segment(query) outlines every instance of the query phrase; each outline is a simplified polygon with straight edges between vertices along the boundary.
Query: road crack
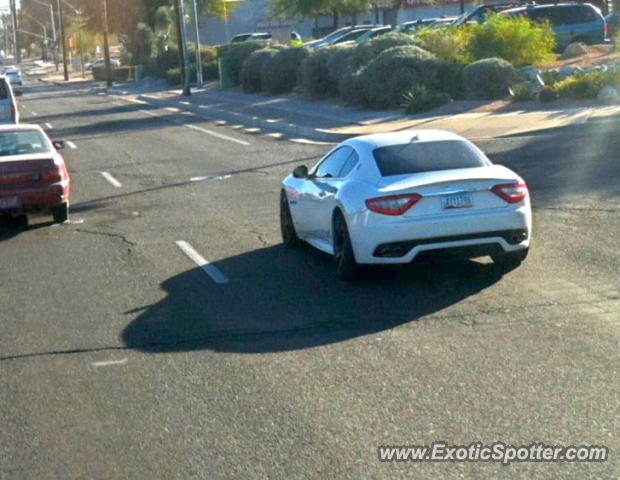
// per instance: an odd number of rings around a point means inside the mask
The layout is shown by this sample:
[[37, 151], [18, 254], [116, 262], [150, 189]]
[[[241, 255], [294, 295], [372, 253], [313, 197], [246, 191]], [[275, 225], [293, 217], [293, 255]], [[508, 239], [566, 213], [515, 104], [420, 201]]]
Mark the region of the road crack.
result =
[[104, 232], [79, 228], [75, 229], [75, 231], [80, 233], [84, 233], [94, 235], [98, 235], [107, 237], [112, 238], [119, 239], [123, 242], [131, 246], [137, 246], [137, 243], [130, 240], [124, 235], [110, 232]]

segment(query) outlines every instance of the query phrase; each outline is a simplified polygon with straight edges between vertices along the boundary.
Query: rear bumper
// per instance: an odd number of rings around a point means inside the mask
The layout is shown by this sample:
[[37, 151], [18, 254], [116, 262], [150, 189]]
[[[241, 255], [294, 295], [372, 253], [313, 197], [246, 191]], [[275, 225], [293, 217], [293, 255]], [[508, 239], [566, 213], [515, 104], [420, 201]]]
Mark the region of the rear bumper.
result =
[[455, 250], [479, 252], [480, 255], [520, 250], [529, 247], [531, 235], [531, 213], [529, 205], [523, 205], [517, 209], [510, 208], [459, 215], [451, 217], [433, 217], [414, 219], [400, 219], [367, 225], [354, 222], [349, 227], [356, 259], [358, 263], [371, 264], [389, 264], [408, 263], [414, 260], [417, 255], [423, 252], [437, 250]]
[[0, 205], [0, 215], [14, 215], [35, 212], [48, 209], [55, 206], [69, 201], [69, 187], [61, 184], [53, 184], [47, 187], [32, 189], [20, 189], [19, 191], [3, 190], [0, 191], [0, 198], [12, 203], [16, 200], [16, 205], [8, 208], [2, 208]]

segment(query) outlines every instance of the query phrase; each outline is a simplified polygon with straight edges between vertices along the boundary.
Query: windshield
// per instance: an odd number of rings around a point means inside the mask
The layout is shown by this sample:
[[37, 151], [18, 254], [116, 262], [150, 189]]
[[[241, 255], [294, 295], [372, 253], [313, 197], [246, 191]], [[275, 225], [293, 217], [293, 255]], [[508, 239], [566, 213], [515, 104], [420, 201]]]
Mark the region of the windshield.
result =
[[25, 130], [23, 131], [10, 131], [0, 132], [0, 156], [4, 156], [35, 153], [45, 153], [50, 151], [50, 145], [46, 138], [38, 130]]
[[483, 153], [470, 143], [458, 140], [421, 142], [381, 147], [374, 150], [374, 157], [382, 176], [388, 176], [408, 174], [455, 169], [481, 167], [490, 164]]

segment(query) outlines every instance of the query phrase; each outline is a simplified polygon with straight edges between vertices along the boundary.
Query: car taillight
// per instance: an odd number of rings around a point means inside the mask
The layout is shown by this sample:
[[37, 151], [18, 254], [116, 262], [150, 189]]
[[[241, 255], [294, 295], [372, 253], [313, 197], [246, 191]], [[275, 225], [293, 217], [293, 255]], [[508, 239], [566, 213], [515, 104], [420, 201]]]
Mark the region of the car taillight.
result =
[[520, 202], [525, 199], [528, 194], [528, 189], [526, 184], [522, 183], [514, 183], [510, 184], [503, 184], [497, 185], [492, 188], [493, 193], [494, 193], [509, 203], [516, 203]]
[[44, 181], [51, 181], [55, 182], [63, 180], [62, 179], [62, 174], [60, 170], [61, 169], [53, 169], [49, 170], [46, 170], [42, 172], [40, 178]]
[[610, 28], [609, 24], [606, 23], [604, 27], [605, 38], [609, 36], [611, 32], [610, 33]]
[[386, 215], [401, 215], [408, 210], [419, 201], [422, 197], [421, 195], [413, 193], [414, 194], [406, 194], [378, 197], [366, 200], [366, 206], [374, 212]]
[[16, 107], [14, 104], [11, 104], [10, 109], [11, 114], [10, 112], [11, 118], [14, 122], [16, 118], [16, 112], [17, 114]]

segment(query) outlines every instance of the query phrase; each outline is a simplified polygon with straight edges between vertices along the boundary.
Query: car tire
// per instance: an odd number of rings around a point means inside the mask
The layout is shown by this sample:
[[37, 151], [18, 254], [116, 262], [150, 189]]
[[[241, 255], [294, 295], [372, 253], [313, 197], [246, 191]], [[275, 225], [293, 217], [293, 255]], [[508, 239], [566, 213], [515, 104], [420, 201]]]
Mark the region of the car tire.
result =
[[289, 247], [299, 246], [300, 240], [296, 232], [286, 194], [283, 190], [280, 196], [280, 223], [282, 239], [284, 244]]
[[337, 212], [334, 216], [333, 223], [333, 238], [334, 254], [337, 273], [340, 279], [347, 281], [353, 280], [357, 277], [359, 266], [356, 262], [350, 237], [345, 219], [341, 212]]
[[494, 262], [497, 266], [503, 270], [508, 271], [514, 270], [521, 265], [521, 264], [526, 258], [529, 252], [529, 247], [524, 249], [512, 252], [506, 252], [499, 254], [493, 255], [492, 258]]
[[69, 208], [68, 203], [62, 203], [62, 204], [55, 206], [51, 208], [54, 223], [65, 223], [68, 219], [68, 212]]

